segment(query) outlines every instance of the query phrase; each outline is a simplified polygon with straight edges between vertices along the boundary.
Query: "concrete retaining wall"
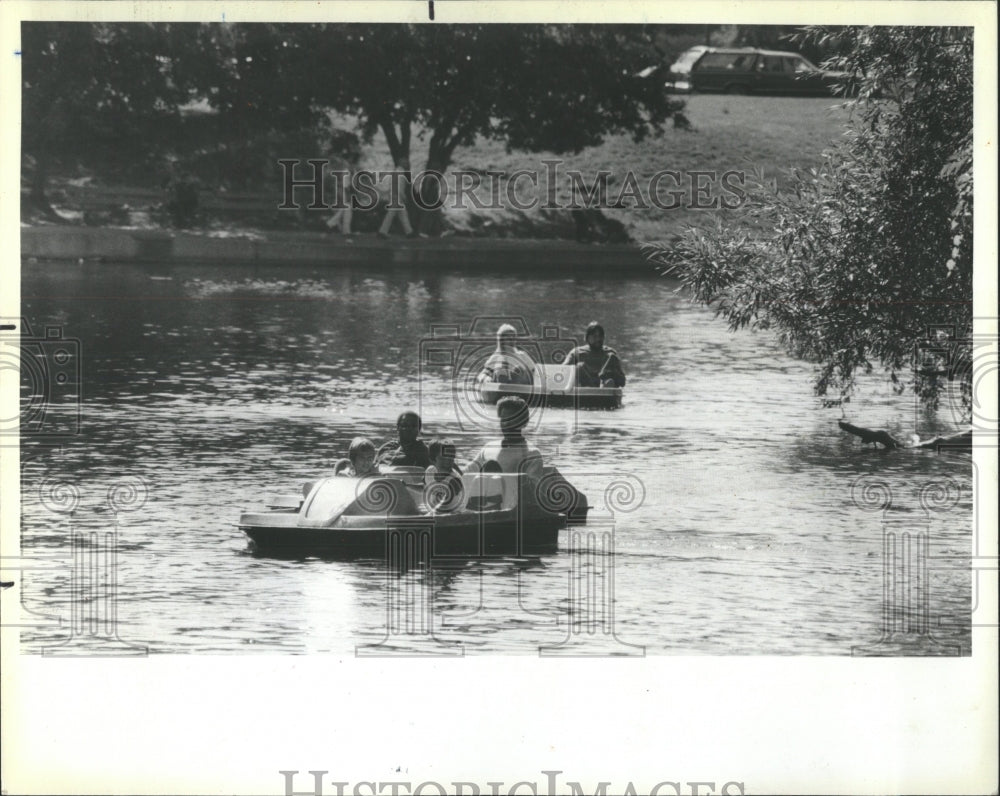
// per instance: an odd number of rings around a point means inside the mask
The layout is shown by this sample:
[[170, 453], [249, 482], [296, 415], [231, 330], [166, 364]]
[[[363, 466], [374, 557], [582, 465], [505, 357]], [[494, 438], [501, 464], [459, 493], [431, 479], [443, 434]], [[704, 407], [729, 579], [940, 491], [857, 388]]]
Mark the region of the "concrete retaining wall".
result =
[[637, 247], [616, 245], [586, 245], [568, 241], [470, 238], [418, 239], [394, 238], [387, 240], [369, 235], [336, 236], [311, 233], [273, 233], [260, 240], [233, 237], [223, 238], [167, 231], [58, 226], [21, 227], [21, 254], [23, 259], [48, 260], [100, 260], [110, 262], [296, 263], [324, 263], [334, 267], [341, 264], [406, 265], [493, 270], [516, 268], [554, 268], [572, 270], [595, 269], [651, 273], [653, 269]]

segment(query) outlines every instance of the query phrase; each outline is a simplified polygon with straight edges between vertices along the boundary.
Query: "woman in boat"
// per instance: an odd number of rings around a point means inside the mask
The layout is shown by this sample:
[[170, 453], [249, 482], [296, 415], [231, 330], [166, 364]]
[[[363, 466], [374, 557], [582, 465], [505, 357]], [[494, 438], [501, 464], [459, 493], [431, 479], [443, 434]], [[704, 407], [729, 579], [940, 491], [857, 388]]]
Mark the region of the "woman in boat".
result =
[[506, 396], [497, 401], [496, 408], [502, 434], [502, 439], [486, 444], [468, 468], [468, 472], [481, 472], [486, 463], [492, 460], [498, 463], [503, 473], [524, 473], [536, 481], [542, 478], [544, 465], [541, 453], [524, 438], [522, 432], [529, 419], [529, 411], [527, 403], [518, 396]]
[[387, 442], [380, 447], [375, 458], [377, 464], [387, 466], [409, 466], [427, 468], [431, 463], [429, 452], [426, 445], [418, 438], [422, 424], [418, 413], [407, 411], [399, 415], [397, 422], [397, 439]]
[[533, 381], [534, 362], [529, 355], [522, 350], [515, 347], [516, 331], [511, 324], [502, 324], [497, 331], [497, 347], [493, 354], [487, 360], [479, 376], [479, 380], [492, 382], [531, 385]]
[[587, 327], [585, 333], [586, 345], [575, 348], [566, 357], [562, 365], [576, 365], [576, 385], [583, 387], [624, 387], [626, 380], [619, 357], [613, 349], [604, 346], [605, 332], [603, 326], [594, 320]]

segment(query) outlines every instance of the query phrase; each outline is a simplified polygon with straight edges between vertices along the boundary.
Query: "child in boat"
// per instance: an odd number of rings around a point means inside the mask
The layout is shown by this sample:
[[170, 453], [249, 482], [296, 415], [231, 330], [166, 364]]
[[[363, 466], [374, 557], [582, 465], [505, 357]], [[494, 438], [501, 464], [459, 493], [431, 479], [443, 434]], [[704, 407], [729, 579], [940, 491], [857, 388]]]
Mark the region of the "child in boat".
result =
[[[350, 444], [347, 458], [341, 458], [333, 466], [333, 476], [361, 477], [380, 474], [375, 461], [375, 447], [373, 442], [367, 438], [361, 437], [355, 437]], [[302, 490], [303, 496], [307, 497], [317, 482], [311, 481], [303, 484]]]
[[361, 437], [356, 437], [351, 442], [348, 453], [348, 458], [339, 460], [334, 467], [334, 474], [357, 477], [362, 477], [379, 473], [375, 460], [376, 450], [373, 442], [367, 438]]
[[453, 511], [462, 506], [463, 498], [463, 486], [461, 478], [461, 471], [455, 463], [455, 444], [447, 438], [433, 439], [429, 446], [429, 452], [432, 463], [425, 472], [425, 500], [429, 508], [435, 511]]

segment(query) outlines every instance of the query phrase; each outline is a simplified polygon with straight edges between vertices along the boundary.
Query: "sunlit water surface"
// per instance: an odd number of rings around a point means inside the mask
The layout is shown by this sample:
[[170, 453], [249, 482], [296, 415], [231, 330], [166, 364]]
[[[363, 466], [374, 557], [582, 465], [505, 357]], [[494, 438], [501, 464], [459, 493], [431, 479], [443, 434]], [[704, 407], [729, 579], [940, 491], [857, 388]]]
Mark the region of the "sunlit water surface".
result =
[[[910, 654], [970, 649], [972, 472], [968, 457], [922, 451], [874, 452], [837, 429], [841, 408], [826, 408], [812, 395], [810, 366], [790, 359], [767, 333], [731, 333], [710, 312], [689, 303], [670, 280], [513, 273], [502, 277], [392, 269], [179, 267], [25, 265], [22, 280], [23, 314], [38, 327], [58, 323], [81, 344], [84, 388], [81, 433], [58, 448], [22, 440], [22, 547], [38, 568], [24, 572], [25, 652], [96, 642], [90, 625], [71, 635], [72, 533], [117, 530], [117, 645], [159, 652], [272, 652], [353, 654], [372, 650], [482, 653], [741, 654], [845, 655], [871, 649]], [[613, 537], [615, 555], [585, 553], [568, 533], [561, 534], [559, 552], [538, 557], [432, 562], [433, 568], [388, 575], [380, 561], [288, 560], [254, 555], [236, 525], [241, 510], [260, 507], [266, 495], [290, 493], [345, 453], [352, 436], [388, 439], [399, 410], [419, 407], [428, 437], [446, 433], [466, 460], [494, 433], [460, 415], [447, 370], [421, 365], [421, 346], [441, 323], [467, 328], [480, 316], [520, 316], [537, 337], [547, 325], [572, 338], [592, 319], [601, 319], [630, 376], [624, 407], [614, 412], [545, 411], [532, 435], [536, 444], [596, 505], [590, 526], [598, 543]], [[929, 540], [927, 578], [906, 571], [908, 606], [918, 612], [907, 633], [880, 645], [884, 618], [885, 532]], [[923, 413], [873, 379], [846, 409], [856, 423], [924, 436], [955, 430], [952, 412]], [[388, 632], [387, 605], [399, 598], [430, 606], [434, 634]], [[142, 478], [148, 497], [108, 509], [107, 490]], [[50, 496], [54, 484], [73, 484], [80, 499], [70, 515]], [[586, 600], [586, 583], [613, 585], [613, 620], [600, 611], [608, 593]], [[605, 491], [624, 480], [636, 498], [616, 512]], [[875, 483], [891, 491], [892, 507], [882, 512]]]

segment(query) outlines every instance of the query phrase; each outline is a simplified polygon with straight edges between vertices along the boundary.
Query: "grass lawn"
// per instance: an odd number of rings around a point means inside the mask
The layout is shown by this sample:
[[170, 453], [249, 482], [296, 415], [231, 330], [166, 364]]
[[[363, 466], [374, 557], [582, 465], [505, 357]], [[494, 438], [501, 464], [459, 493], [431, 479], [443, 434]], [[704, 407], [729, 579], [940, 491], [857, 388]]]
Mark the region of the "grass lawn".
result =
[[[453, 178], [455, 170], [503, 172], [506, 176], [523, 169], [541, 174], [537, 189], [526, 179], [518, 180], [518, 196], [526, 205], [546, 194], [544, 160], [560, 159], [556, 189], [558, 204], [565, 207], [571, 199], [568, 171], [578, 171], [586, 187], [592, 185], [601, 171], [609, 172], [608, 197], [617, 200], [627, 174], [633, 172], [641, 199], [648, 204], [650, 177], [666, 169], [678, 172], [750, 170], [755, 164], [782, 183], [791, 167], [806, 168], [820, 164], [823, 152], [842, 138], [849, 111], [833, 98], [814, 98], [694, 95], [687, 98], [686, 114], [694, 129], [680, 130], [669, 126], [661, 137], [637, 143], [624, 135], [609, 136], [603, 144], [574, 154], [507, 152], [502, 142], [481, 140], [456, 152], [449, 176]], [[722, 213], [723, 219], [736, 219], [736, 211], [688, 209], [692, 180], [682, 176], [679, 186], [668, 179], [660, 184], [661, 203], [672, 201], [667, 191], [684, 190], [677, 209], [631, 206], [602, 210], [604, 216], [595, 220], [597, 239], [629, 238], [637, 242], [671, 240], [688, 224], [703, 225]], [[95, 176], [85, 180], [51, 179], [53, 200], [67, 219], [85, 218], [83, 210], [115, 209], [123, 219], [95, 223], [114, 226], [127, 223], [156, 226], [148, 210], [164, 200], [163, 190], [152, 186], [123, 186]], [[516, 209], [503, 202], [503, 209], [446, 208], [446, 225], [459, 234], [499, 237], [542, 238], [573, 238], [576, 233], [574, 218], [568, 210]], [[255, 165], [274, 176], [274, 185], [241, 198], [213, 188], [203, 180], [201, 199], [209, 214], [208, 226], [215, 229], [272, 228], [278, 215], [285, 228], [295, 228], [297, 216], [276, 213], [282, 190], [281, 174], [272, 159]], [[360, 168], [388, 171], [393, 167], [388, 148], [380, 133], [362, 152]], [[411, 158], [417, 172], [426, 161], [427, 135], [415, 130]], [[355, 119], [335, 116], [335, 123], [344, 130], [354, 129]], [[490, 186], [486, 183], [476, 190], [483, 203], [490, 204]], [[288, 153], [300, 157], [324, 157], [325, 151]], [[309, 218], [320, 230], [327, 216]], [[497, 187], [504, 196], [507, 179], [497, 178]], [[356, 213], [355, 229], [363, 228]], [[713, 195], [720, 195], [717, 183]]]
[[[561, 156], [565, 163], [561, 170], [580, 170], [589, 186], [601, 170], [611, 171], [609, 196], [617, 197], [627, 171], [634, 172], [645, 194], [650, 177], [660, 170], [749, 171], [756, 164], [783, 183], [792, 167], [806, 168], [820, 164], [823, 151], [837, 143], [844, 133], [849, 111], [833, 98], [762, 97], [716, 95], [693, 95], [688, 98], [686, 113], [694, 128], [690, 130], [667, 129], [662, 137], [637, 143], [627, 136], [609, 136], [601, 146], [589, 148], [579, 153]], [[646, 208], [605, 209], [605, 215], [622, 223], [635, 241], [667, 240], [688, 224], [702, 224], [718, 211], [687, 209], [664, 210], [653, 206]], [[453, 169], [487, 168], [511, 172], [520, 168], [543, 170], [541, 160], [557, 157], [551, 154], [506, 153], [502, 143], [481, 140], [474, 146], [456, 151]], [[460, 228], [470, 224], [469, 214], [449, 211], [449, 222]], [[568, 178], [563, 177], [558, 196], [567, 196]], [[661, 187], [663, 202], [670, 201], [664, 192], [675, 187], [667, 181]]]

